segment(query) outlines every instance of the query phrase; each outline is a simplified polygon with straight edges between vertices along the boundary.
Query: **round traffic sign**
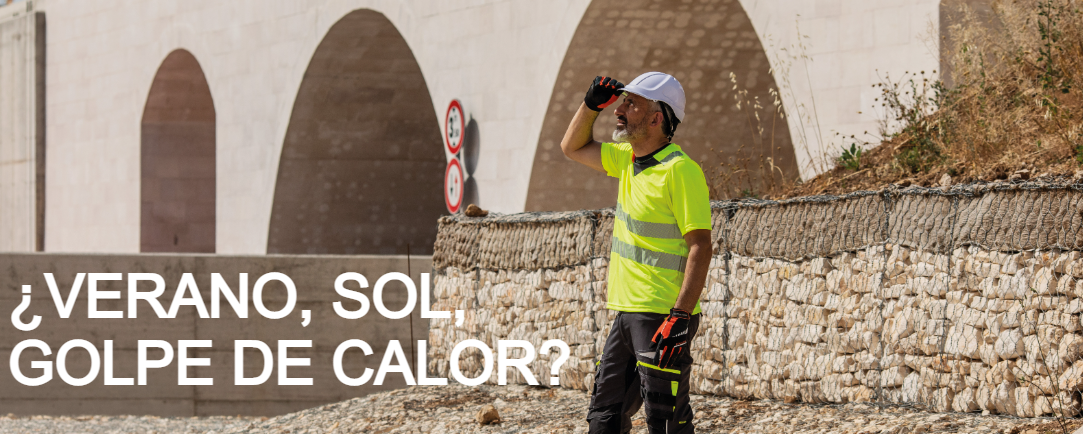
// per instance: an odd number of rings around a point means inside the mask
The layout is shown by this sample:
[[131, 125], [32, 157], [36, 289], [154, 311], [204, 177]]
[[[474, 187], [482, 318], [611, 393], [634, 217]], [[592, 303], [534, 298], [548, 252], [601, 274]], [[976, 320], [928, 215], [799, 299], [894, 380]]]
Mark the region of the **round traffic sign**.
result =
[[462, 147], [464, 134], [465, 124], [464, 113], [461, 105], [458, 100], [452, 100], [447, 110], [445, 118], [445, 137], [448, 150], [453, 154], [457, 154]]
[[457, 158], [453, 157], [448, 164], [445, 174], [445, 203], [449, 212], [453, 214], [459, 211], [463, 197], [464, 185], [464, 178], [461, 166]]

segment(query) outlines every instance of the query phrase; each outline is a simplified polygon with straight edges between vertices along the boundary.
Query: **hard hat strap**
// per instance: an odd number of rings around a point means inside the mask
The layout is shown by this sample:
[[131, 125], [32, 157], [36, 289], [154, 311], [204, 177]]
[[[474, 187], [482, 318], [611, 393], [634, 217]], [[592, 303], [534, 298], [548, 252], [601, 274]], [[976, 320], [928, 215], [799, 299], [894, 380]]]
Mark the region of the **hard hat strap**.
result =
[[667, 103], [658, 100], [663, 116], [663, 132], [666, 136], [668, 140], [672, 140], [676, 128], [680, 122], [676, 117], [672, 109]]

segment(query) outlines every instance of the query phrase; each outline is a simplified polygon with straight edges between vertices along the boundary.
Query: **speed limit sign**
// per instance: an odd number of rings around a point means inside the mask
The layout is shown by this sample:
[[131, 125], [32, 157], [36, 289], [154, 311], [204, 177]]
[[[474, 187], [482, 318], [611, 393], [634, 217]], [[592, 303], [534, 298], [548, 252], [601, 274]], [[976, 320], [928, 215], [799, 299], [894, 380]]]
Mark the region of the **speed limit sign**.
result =
[[461, 105], [458, 100], [452, 100], [447, 110], [445, 118], [445, 133], [446, 145], [451, 154], [457, 154], [462, 146], [465, 126], [464, 113]]
[[461, 166], [457, 158], [452, 157], [446, 169], [445, 176], [445, 201], [448, 211], [453, 214], [459, 211], [463, 197], [464, 183], [464, 178]]

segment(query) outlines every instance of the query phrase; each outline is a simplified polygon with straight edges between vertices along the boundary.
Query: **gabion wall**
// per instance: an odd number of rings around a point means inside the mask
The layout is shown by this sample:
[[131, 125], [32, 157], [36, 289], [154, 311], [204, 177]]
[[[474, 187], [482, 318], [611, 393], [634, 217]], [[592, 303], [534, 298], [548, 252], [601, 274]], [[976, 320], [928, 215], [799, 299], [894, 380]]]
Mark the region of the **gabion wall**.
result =
[[[1078, 416], [1083, 388], [1083, 257], [1083, 184], [999, 183], [941, 189], [913, 188], [778, 201], [713, 202], [716, 247], [702, 301], [704, 320], [694, 344], [694, 392], [738, 397], [824, 403], [863, 401], [912, 404], [938, 411], [981, 411], [1027, 417], [1049, 415]], [[530, 213], [482, 218], [446, 217], [441, 220], [433, 261], [436, 269], [434, 308], [467, 310], [466, 321], [458, 328], [452, 320], [433, 320], [430, 331], [430, 371], [447, 376], [449, 352], [455, 343], [474, 337], [495, 346], [498, 339], [525, 339], [538, 346], [547, 339], [563, 339], [574, 351], [561, 370], [561, 386], [588, 390], [593, 384], [594, 365], [615, 314], [604, 308], [612, 210], [557, 213]], [[469, 376], [481, 374], [481, 354], [467, 352], [461, 366]], [[545, 384], [551, 362], [541, 356], [532, 367]], [[508, 378], [524, 382], [517, 372]]]

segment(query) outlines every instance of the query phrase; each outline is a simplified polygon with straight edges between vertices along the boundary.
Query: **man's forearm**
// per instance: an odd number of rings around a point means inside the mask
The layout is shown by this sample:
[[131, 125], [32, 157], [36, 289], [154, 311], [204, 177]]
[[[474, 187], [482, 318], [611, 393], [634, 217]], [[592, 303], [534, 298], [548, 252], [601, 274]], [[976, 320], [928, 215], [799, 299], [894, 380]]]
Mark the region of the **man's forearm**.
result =
[[593, 125], [600, 113], [588, 108], [585, 104], [581, 104], [572, 120], [560, 145], [563, 151], [566, 155], [576, 151], [594, 141], [593, 138]]
[[694, 309], [699, 300], [705, 285], [707, 275], [712, 254], [712, 247], [708, 244], [698, 243], [690, 246], [689, 254], [685, 272], [685, 277], [674, 307], [681, 310], [691, 313]]

